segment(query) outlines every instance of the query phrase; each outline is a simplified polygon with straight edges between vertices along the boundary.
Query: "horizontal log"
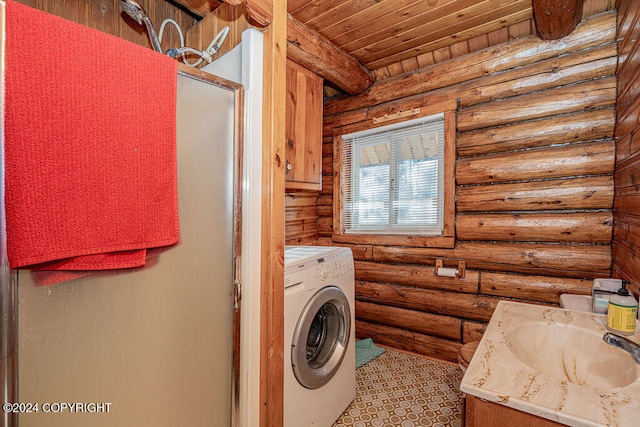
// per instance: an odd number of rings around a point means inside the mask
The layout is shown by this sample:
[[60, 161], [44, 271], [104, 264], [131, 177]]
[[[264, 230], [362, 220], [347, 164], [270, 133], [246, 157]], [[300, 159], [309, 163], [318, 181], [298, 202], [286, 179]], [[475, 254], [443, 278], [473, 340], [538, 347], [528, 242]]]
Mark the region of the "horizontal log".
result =
[[296, 244], [304, 242], [309, 242], [316, 241], [319, 236], [316, 230], [310, 226], [308, 228], [303, 226], [288, 225], [285, 235], [285, 241], [288, 245], [292, 244]]
[[632, 188], [636, 188], [640, 183], [640, 153], [628, 161], [623, 165], [617, 165], [615, 177], [615, 189]]
[[355, 313], [356, 319], [396, 327], [407, 330], [457, 341], [461, 340], [462, 321], [458, 318], [399, 308], [381, 304], [376, 304], [360, 301], [356, 301], [355, 308]]
[[333, 213], [333, 207], [331, 206], [327, 206], [323, 205], [321, 206], [317, 206], [316, 209], [318, 217], [332, 217]]
[[616, 98], [616, 77], [606, 77], [601, 79], [553, 89], [542, 92], [523, 95], [478, 105], [460, 110], [457, 115], [458, 131], [464, 131], [542, 118], [551, 116], [576, 112], [603, 107], [613, 106]]
[[561, 212], [559, 213], [542, 213], [538, 214], [526, 213], [521, 213], [458, 215], [456, 219], [456, 234], [459, 241], [469, 240], [492, 241], [509, 241], [513, 242], [526, 241], [567, 243], [565, 242], [608, 244], [611, 239], [613, 224], [613, 215], [609, 212], [585, 212], [573, 213]]
[[439, 248], [453, 248], [455, 245], [455, 237], [444, 237], [416, 235], [376, 235], [372, 237], [374, 235], [342, 234], [332, 234], [333, 241], [341, 243], [366, 244], [371, 244], [373, 243], [383, 245], [410, 246], [430, 247]]
[[[355, 262], [355, 276], [357, 280], [382, 282], [386, 282], [430, 289], [446, 290], [451, 292], [478, 293], [479, 276], [478, 272], [467, 270], [464, 278], [454, 278], [437, 276], [435, 273], [435, 260], [432, 266], [427, 266], [383, 264], [371, 262]], [[445, 267], [454, 267], [456, 264], [449, 265], [445, 263]]]
[[606, 138], [610, 138], [613, 134], [615, 122], [615, 113], [613, 108], [604, 108], [596, 110], [552, 117], [525, 123], [518, 123], [494, 128], [458, 133], [458, 153], [461, 157], [513, 151], [530, 148], [547, 146], [564, 143], [585, 141]]
[[516, 155], [512, 153], [498, 154], [469, 159], [459, 160], [456, 165], [456, 183], [461, 184], [480, 184], [524, 180], [545, 179], [584, 175], [612, 174], [614, 170], [615, 156], [615, 144], [613, 139], [593, 143], [559, 146], [521, 152]]
[[[254, 24], [261, 27], [266, 27], [273, 21], [273, 0], [244, 0], [249, 20]], [[237, 3], [237, 0], [232, 0], [233, 4]]]
[[462, 187], [458, 188], [458, 192], [456, 208], [458, 212], [519, 210], [524, 211], [535, 210], [594, 209], [610, 209], [613, 203], [613, 178], [609, 176], [592, 177], [555, 180]]
[[317, 198], [316, 202], [318, 206], [333, 206], [333, 195], [321, 195]]
[[468, 80], [518, 67], [615, 41], [615, 29], [616, 16], [615, 12], [604, 13], [585, 20], [579, 24], [574, 32], [561, 40], [543, 43], [535, 36], [525, 37], [496, 46], [491, 47], [408, 73], [376, 82], [367, 92], [357, 96], [331, 100], [325, 103], [325, 114], [329, 115], [376, 105], [386, 101], [403, 98], [419, 93], [453, 85]]
[[298, 237], [287, 237], [285, 240], [285, 244], [288, 245], [316, 245], [318, 235], [307, 234], [309, 235], [305, 235]]
[[633, 245], [640, 247], [640, 213], [635, 212], [631, 214], [618, 214], [616, 217], [614, 231], [614, 237], [625, 241]]
[[[467, 93], [461, 93], [459, 105], [463, 108], [499, 99], [503, 99], [576, 83], [615, 75], [617, 61], [614, 44], [607, 44], [590, 49], [586, 52], [581, 51], [570, 55], [566, 57], [556, 58], [529, 65], [521, 69], [505, 71], [505, 76], [499, 77], [487, 76], [479, 80], [460, 85], [461, 87], [474, 85], [475, 87]], [[511, 80], [504, 79], [513, 76]], [[528, 73], [520, 77], [524, 72]]]
[[614, 269], [617, 273], [616, 277], [623, 277], [630, 281], [631, 286], [635, 291], [636, 297], [640, 291], [640, 262], [637, 261], [640, 259], [640, 247], [618, 238], [615, 238], [612, 243], [614, 260]]
[[451, 261], [465, 260], [467, 268], [504, 272], [512, 272], [550, 276], [584, 278], [609, 277], [611, 265], [611, 248], [606, 246], [512, 243], [484, 243], [458, 242], [455, 249], [449, 250], [426, 248], [393, 247], [385, 246], [374, 246], [373, 253], [374, 262], [392, 263], [431, 264], [437, 258], [442, 257]]
[[466, 343], [476, 341], [480, 341], [486, 329], [487, 323], [479, 323], [467, 320], [463, 322], [463, 343]]
[[320, 235], [325, 236], [331, 236], [333, 233], [333, 218], [324, 216], [322, 217], [318, 217], [317, 220], [317, 228]]
[[457, 361], [457, 357], [461, 344], [456, 342], [388, 326], [375, 324], [361, 321], [356, 321], [356, 336], [359, 338], [371, 338], [379, 344], [411, 352], [446, 361], [454, 362]]
[[323, 135], [332, 135], [332, 128], [387, 114], [391, 114], [453, 99], [458, 99], [462, 108], [480, 103], [543, 90], [587, 80], [615, 75], [617, 60], [615, 42], [604, 45], [531, 64], [499, 73], [486, 75], [453, 85], [414, 95], [397, 100], [388, 101], [365, 110], [361, 109], [333, 115], [324, 114]]
[[616, 190], [614, 208], [614, 215], [623, 214], [631, 214], [629, 215], [637, 214], [640, 203], [640, 193], [637, 186], [632, 188], [618, 189]]
[[640, 132], [636, 133], [628, 133], [624, 135], [620, 134], [616, 136], [616, 163], [618, 168], [623, 168], [632, 163], [638, 162], [638, 152], [640, 152]]
[[320, 194], [333, 194], [333, 176], [331, 175], [324, 175], [323, 173], [322, 180], [322, 185], [321, 189]]
[[322, 160], [322, 174], [323, 176], [327, 176], [332, 175], [334, 170], [333, 165], [333, 156], [331, 155], [323, 155]]
[[616, 131], [616, 136], [623, 136], [634, 131], [638, 123], [640, 123], [640, 96], [632, 101], [624, 110], [621, 109], [623, 105], [618, 105], [616, 109], [617, 110]]
[[375, 303], [382, 303], [387, 305], [465, 319], [470, 319], [478, 321], [488, 321], [499, 302], [498, 298], [472, 294], [454, 293], [427, 289], [370, 282], [356, 281], [356, 288], [355, 295], [357, 300]]
[[304, 208], [299, 208], [293, 209], [291, 208], [285, 209], [285, 222], [297, 220], [301, 220], [312, 221], [315, 223], [317, 215], [316, 216], [316, 211], [315, 207], [306, 207]]
[[343, 51], [334, 44], [315, 31], [304, 25], [288, 14], [287, 19], [287, 57], [295, 62], [336, 85], [345, 92], [353, 95], [361, 93], [371, 86], [375, 80], [374, 75], [350, 55]]
[[372, 247], [369, 245], [355, 245], [341, 244], [339, 245], [335, 244], [329, 239], [325, 237], [321, 237], [317, 239], [315, 244], [318, 246], [322, 246], [343, 247], [350, 248], [352, 252], [354, 260], [358, 260], [365, 261], [372, 259]]
[[480, 293], [489, 295], [535, 301], [540, 301], [558, 304], [560, 295], [564, 293], [590, 295], [593, 285], [593, 280], [554, 277], [483, 272], [480, 285]]
[[316, 199], [318, 195], [318, 191], [299, 191], [285, 194], [285, 207], [289, 208], [292, 207], [315, 207], [316, 203]]

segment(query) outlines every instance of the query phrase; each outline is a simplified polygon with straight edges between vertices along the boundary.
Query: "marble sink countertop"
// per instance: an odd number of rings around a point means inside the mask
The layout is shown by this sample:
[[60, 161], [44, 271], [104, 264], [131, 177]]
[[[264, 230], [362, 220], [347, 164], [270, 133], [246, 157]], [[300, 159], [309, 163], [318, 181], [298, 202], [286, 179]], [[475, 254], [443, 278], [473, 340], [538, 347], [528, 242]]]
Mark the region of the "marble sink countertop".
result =
[[[500, 301], [493, 315], [461, 383], [460, 390], [474, 396], [548, 419], [572, 426], [640, 426], [640, 366], [628, 353], [605, 343], [602, 338], [606, 330], [606, 316], [543, 306], [505, 301]], [[640, 334], [636, 328], [636, 334], [626, 338], [640, 343]]]

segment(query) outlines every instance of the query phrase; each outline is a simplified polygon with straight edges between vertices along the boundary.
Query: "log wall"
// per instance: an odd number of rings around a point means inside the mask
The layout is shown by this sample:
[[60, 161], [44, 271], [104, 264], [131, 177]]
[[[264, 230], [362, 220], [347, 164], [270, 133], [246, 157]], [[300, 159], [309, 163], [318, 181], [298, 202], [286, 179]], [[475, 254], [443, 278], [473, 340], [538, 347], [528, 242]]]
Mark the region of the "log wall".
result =
[[640, 294], [640, 3], [632, 0], [619, 0], [617, 5], [619, 11], [618, 28], [618, 87], [616, 113], [617, 117], [615, 136], [616, 143], [615, 192], [614, 212], [615, 220], [613, 238], [613, 275], [630, 281], [630, 287], [636, 295]]
[[[118, 0], [97, 0], [91, 1], [69, 0], [15, 0], [20, 3], [61, 17], [144, 46], [151, 48], [145, 28], [134, 21], [122, 13]], [[139, 2], [148, 14], [157, 32], [163, 19], [169, 18], [174, 19], [181, 27], [184, 32], [198, 21], [184, 11], [164, 1], [139, 0]], [[163, 48], [179, 46], [179, 36], [172, 26], [168, 26], [163, 37]]]
[[[333, 245], [333, 181], [332, 136], [335, 128], [379, 116], [457, 99], [456, 214], [456, 245], [451, 249], [381, 245], [375, 241], [351, 245], [356, 261], [356, 321], [358, 337], [372, 337], [380, 343], [447, 360], [454, 361], [462, 343], [479, 339], [499, 299], [512, 299], [557, 306], [560, 293], [588, 294], [594, 278], [611, 275], [615, 152], [614, 133], [616, 89], [616, 12], [607, 12], [582, 21], [570, 35], [551, 43], [529, 36], [380, 81], [362, 95], [329, 100], [325, 104], [323, 138], [323, 187], [316, 205], [318, 244]], [[466, 263], [465, 279], [437, 277], [434, 264], [439, 257], [448, 268], [462, 261]], [[631, 181], [630, 174], [618, 174], [616, 179]], [[638, 228], [640, 216], [628, 225]], [[640, 157], [631, 163], [637, 172]]]

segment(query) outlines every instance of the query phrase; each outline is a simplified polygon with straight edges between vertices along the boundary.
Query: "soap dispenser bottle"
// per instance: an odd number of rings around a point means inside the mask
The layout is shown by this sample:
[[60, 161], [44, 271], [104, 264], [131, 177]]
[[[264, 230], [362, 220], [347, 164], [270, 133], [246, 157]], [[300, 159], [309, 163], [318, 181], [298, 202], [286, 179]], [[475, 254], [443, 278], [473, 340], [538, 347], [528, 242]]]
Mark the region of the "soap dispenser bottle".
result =
[[607, 326], [610, 331], [622, 335], [630, 335], [635, 334], [638, 303], [626, 288], [627, 283], [623, 280], [622, 286], [615, 295], [611, 296], [608, 305], [608, 322]]

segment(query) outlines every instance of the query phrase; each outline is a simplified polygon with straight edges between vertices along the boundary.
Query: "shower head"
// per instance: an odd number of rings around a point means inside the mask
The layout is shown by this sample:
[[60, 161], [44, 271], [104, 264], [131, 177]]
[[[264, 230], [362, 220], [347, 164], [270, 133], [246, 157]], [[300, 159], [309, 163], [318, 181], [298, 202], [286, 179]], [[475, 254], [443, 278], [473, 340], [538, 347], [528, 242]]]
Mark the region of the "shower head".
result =
[[143, 23], [143, 19], [146, 18], [148, 19], [148, 16], [140, 4], [133, 0], [120, 0], [120, 3], [122, 10], [139, 24], [142, 25]]
[[158, 38], [152, 25], [151, 21], [142, 6], [134, 0], [120, 0], [120, 5], [123, 11], [140, 25], [145, 25], [152, 45], [155, 51], [162, 53], [162, 49]]

